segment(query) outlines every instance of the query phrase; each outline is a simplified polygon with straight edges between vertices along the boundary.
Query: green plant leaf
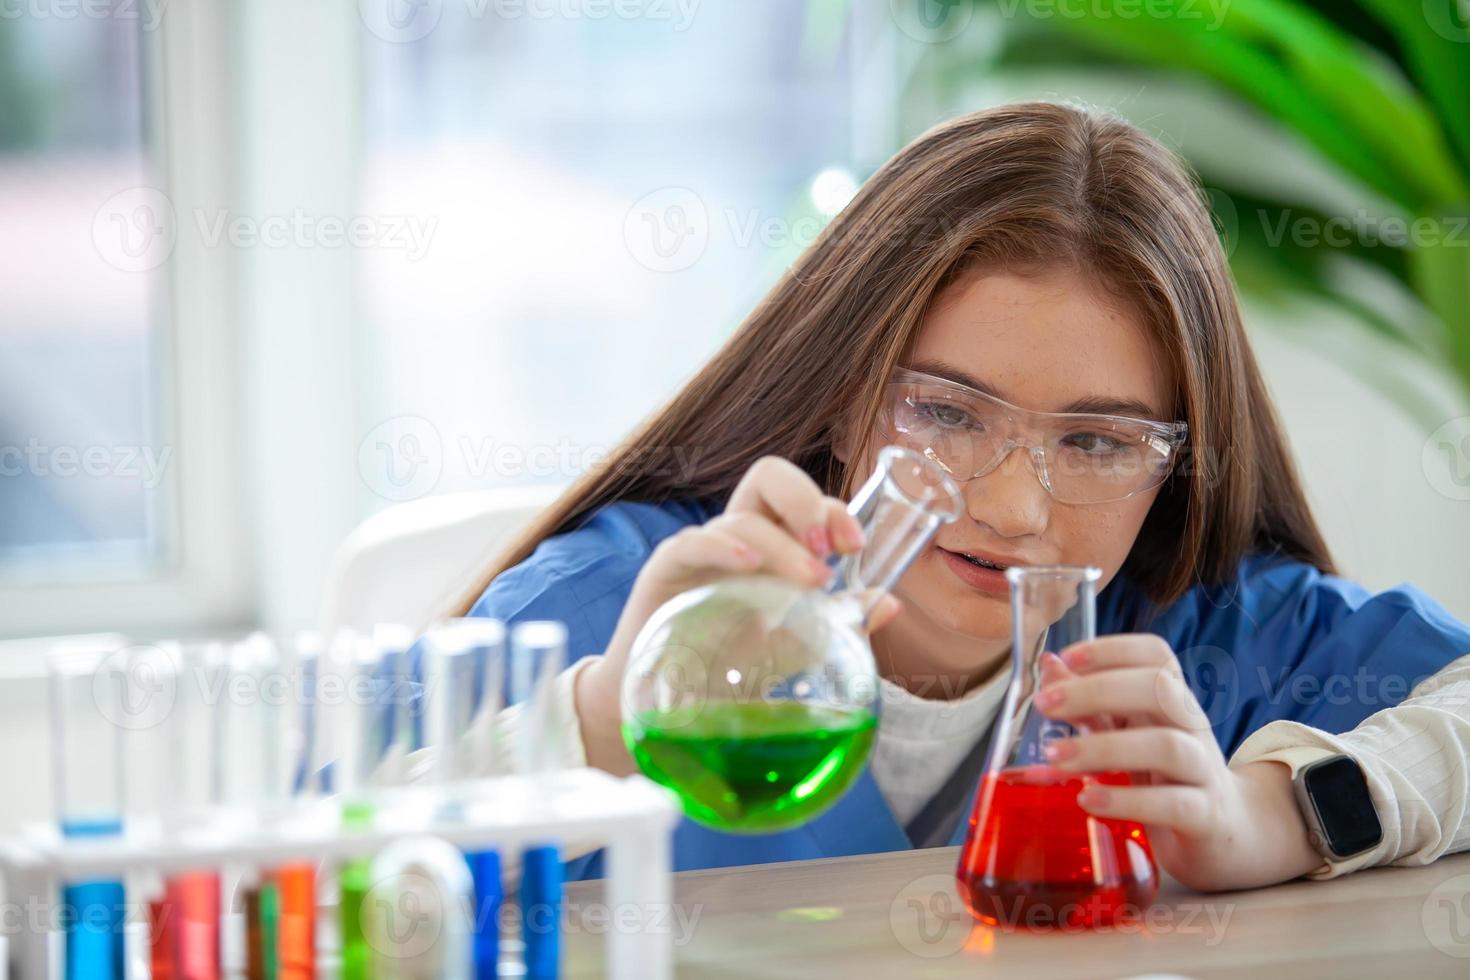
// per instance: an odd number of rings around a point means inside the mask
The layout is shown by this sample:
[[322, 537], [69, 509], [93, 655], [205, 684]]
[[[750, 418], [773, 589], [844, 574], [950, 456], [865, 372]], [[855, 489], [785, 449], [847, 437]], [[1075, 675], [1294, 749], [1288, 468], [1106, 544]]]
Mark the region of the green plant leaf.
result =
[[1456, 0], [1358, 0], [1359, 4], [1380, 20], [1398, 42], [1414, 76], [1433, 105], [1456, 152], [1462, 172], [1470, 172], [1470, 25], [1457, 20]]
[[1289, 6], [1281, 0], [1209, 0], [1203, 6], [1183, 0], [1156, 0], [1146, 9], [1174, 11], [1172, 15], [1139, 16], [1129, 0], [1095, 0], [1052, 22], [1085, 36], [1100, 48], [1130, 59], [1209, 76], [1282, 121], [1362, 182], [1414, 211], [1429, 203], [1457, 199], [1467, 184], [1454, 165], [1434, 118], [1420, 98], [1380, 60], [1364, 54], [1352, 40], [1309, 11]]

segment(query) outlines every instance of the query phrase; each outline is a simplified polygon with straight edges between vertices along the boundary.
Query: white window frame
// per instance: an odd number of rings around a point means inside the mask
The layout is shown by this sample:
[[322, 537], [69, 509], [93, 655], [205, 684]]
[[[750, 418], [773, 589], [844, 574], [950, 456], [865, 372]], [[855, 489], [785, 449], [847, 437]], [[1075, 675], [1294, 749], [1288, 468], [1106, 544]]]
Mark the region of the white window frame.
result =
[[299, 206], [319, 214], [349, 215], [355, 206], [360, 30], [356, 5], [259, 0], [236, 6], [204, 0], [170, 0], [156, 28], [142, 32], [149, 143], [162, 191], [174, 206], [179, 233], [168, 266], [158, 321], [162, 442], [173, 450], [161, 492], [168, 557], [154, 573], [133, 580], [21, 581], [0, 585], [0, 639], [116, 630], [141, 638], [256, 628], [289, 629], [310, 625], [335, 547], [353, 526], [357, 502], [353, 320], [352, 255], [344, 250], [207, 247], [193, 226], [198, 214], [286, 215]]

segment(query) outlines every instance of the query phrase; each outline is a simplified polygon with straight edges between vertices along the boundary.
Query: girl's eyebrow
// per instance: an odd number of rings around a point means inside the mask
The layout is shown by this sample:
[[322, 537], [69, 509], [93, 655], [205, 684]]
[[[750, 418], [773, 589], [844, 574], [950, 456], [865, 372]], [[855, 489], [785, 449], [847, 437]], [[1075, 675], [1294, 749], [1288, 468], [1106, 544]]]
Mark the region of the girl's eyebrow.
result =
[[[1133, 416], [1148, 420], [1155, 420], [1163, 416], [1142, 400], [1092, 395], [1077, 400], [1059, 411], [1066, 413], [1080, 413]], [[932, 375], [969, 387], [1004, 401], [1009, 401], [991, 385], [942, 360], [925, 359], [908, 364], [910, 370]]]

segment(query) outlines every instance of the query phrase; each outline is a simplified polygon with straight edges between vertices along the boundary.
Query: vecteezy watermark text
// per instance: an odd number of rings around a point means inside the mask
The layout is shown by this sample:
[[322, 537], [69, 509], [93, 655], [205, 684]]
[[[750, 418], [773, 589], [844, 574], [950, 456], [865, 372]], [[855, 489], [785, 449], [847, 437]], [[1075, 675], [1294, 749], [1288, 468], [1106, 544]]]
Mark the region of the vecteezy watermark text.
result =
[[28, 476], [51, 479], [67, 479], [80, 478], [138, 480], [145, 490], [154, 490], [162, 483], [173, 454], [172, 448], [134, 445], [49, 445], [33, 437], [23, 445], [0, 445], [0, 478]]
[[300, 206], [283, 212], [247, 213], [224, 208], [190, 210], [191, 222], [183, 222], [171, 199], [156, 188], [142, 186], [126, 189], [107, 199], [93, 216], [92, 237], [98, 253], [110, 266], [126, 272], [142, 272], [157, 268], [172, 256], [183, 229], [191, 226], [200, 247], [212, 249], [223, 245], [235, 248], [396, 250], [404, 253], [411, 262], [426, 256], [439, 226], [439, 216], [402, 214], [321, 214]]
[[153, 31], [158, 28], [169, 0], [0, 0], [0, 21], [27, 19], [65, 21], [79, 20], [103, 20], [138, 21], [143, 31]]
[[358, 0], [359, 16], [365, 28], [377, 38], [390, 43], [406, 44], [422, 40], [436, 30], [444, 16], [446, 3], [456, 4], [464, 18], [474, 21], [492, 19], [506, 21], [601, 20], [645, 21], [669, 24], [673, 32], [684, 32], [691, 26], [699, 0]]
[[616, 446], [567, 438], [542, 442], [517, 441], [484, 434], [460, 434], [447, 441], [432, 422], [420, 416], [395, 416], [374, 426], [360, 441], [358, 452], [359, 475], [368, 488], [385, 499], [400, 502], [417, 499], [431, 493], [437, 487], [447, 463], [453, 462], [457, 472], [477, 482], [531, 480], [554, 482], [568, 481], [599, 467], [609, 466], [620, 475], [655, 475], [685, 478], [694, 472], [705, 452], [698, 446], [642, 446], [619, 452]]

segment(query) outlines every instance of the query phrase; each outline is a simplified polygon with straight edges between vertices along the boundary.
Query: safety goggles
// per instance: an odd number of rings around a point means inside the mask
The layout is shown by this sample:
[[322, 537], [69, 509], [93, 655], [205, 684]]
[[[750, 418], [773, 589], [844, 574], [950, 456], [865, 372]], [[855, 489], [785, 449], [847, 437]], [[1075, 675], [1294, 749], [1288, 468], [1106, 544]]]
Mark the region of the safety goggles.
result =
[[981, 477], [992, 472], [1018, 448], [1024, 448], [1036, 478], [1055, 500], [1069, 504], [1094, 504], [1120, 500], [1159, 486], [1167, 476], [1187, 435], [1187, 424], [1101, 414], [1035, 412], [1020, 408], [988, 394], [944, 378], [900, 368], [889, 382], [878, 425], [887, 438], [926, 454], [960, 482]]

